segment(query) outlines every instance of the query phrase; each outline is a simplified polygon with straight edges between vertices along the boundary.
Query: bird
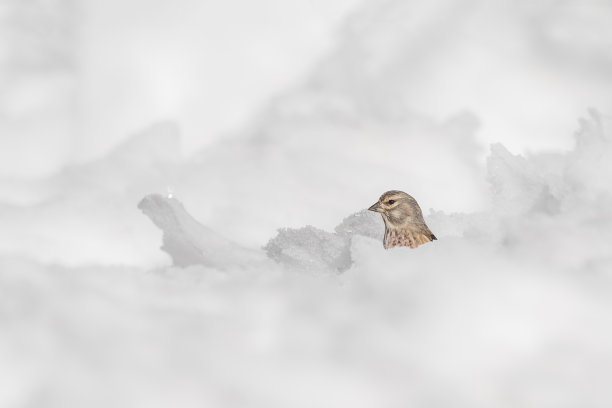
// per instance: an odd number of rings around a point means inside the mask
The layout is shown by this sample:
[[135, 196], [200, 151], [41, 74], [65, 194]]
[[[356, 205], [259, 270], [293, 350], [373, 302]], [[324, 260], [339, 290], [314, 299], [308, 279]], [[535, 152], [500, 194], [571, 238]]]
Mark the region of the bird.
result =
[[377, 202], [368, 208], [368, 210], [380, 213], [383, 219], [385, 226], [385, 233], [383, 243], [385, 249], [403, 246], [413, 248], [417, 248], [418, 246], [437, 239], [426, 224], [423, 217], [422, 212], [416, 200], [412, 196], [402, 191], [392, 190], [384, 193]]

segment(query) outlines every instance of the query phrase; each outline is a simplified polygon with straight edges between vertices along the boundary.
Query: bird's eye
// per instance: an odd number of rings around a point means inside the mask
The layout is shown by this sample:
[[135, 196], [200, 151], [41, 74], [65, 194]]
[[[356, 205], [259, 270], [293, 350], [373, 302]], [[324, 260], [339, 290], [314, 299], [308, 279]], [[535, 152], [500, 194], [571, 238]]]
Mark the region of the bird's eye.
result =
[[387, 204], [391, 205], [395, 203], [395, 200], [390, 200], [386, 202], [388, 203]]

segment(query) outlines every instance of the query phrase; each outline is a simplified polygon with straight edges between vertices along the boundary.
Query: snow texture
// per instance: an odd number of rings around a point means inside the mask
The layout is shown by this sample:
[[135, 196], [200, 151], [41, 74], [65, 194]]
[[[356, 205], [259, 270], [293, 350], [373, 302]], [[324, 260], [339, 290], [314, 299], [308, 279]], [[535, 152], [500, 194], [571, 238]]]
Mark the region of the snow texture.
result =
[[[606, 408], [612, 406], [612, 138], [610, 128], [611, 6], [599, 1], [559, 2], [499, 1], [366, 2], [343, 26], [338, 41], [301, 82], [274, 97], [233, 133], [208, 137], [207, 132], [174, 116], [129, 111], [142, 108], [129, 94], [151, 84], [150, 102], [191, 106], [201, 124], [214, 115], [191, 100], [207, 85], [192, 78], [218, 82], [210, 72], [173, 76], [172, 58], [162, 58], [151, 49], [176, 49], [171, 30], [151, 30], [157, 40], [144, 47], [126, 32], [141, 32], [133, 17], [123, 15], [125, 27], [106, 39], [112, 51], [81, 62], [115, 76], [111, 62], [149, 64], [158, 71], [132, 70], [144, 81], [121, 90], [127, 79], [96, 82], [85, 73], [76, 81], [73, 49], [62, 36], [73, 38], [70, 0], [22, 0], [3, 3], [0, 15], [1, 46], [0, 111], [1, 151], [0, 212], [0, 407], [30, 408], [111, 407], [301, 407]], [[87, 107], [101, 116], [89, 124], [105, 123], [97, 133], [117, 138], [127, 134], [107, 132], [152, 114], [155, 120], [110, 150], [37, 179], [10, 177], [19, 162], [52, 169], [64, 149], [53, 135], [68, 128], [74, 82], [104, 88], [113, 98]], [[388, 189], [402, 189], [416, 198], [437, 241], [418, 247], [383, 250], [383, 220], [366, 209]], [[517, 140], [540, 139], [540, 129], [553, 150], [524, 152]], [[182, 150], [185, 138], [206, 140], [206, 147], [191, 155]], [[175, 81], [189, 91], [190, 99], [157, 98], [173, 93]], [[246, 45], [263, 72], [269, 59]], [[230, 71], [245, 76], [245, 64], [234, 64]], [[235, 83], [238, 75], [227, 75], [219, 88]], [[229, 96], [217, 109], [231, 115]], [[121, 49], [126, 61], [115, 61], [115, 45]], [[4, 23], [12, 13], [21, 16], [12, 26]], [[180, 38], [194, 35], [187, 27]], [[242, 97], [243, 87], [231, 90]]]
[[[236, 243], [232, 242], [198, 222], [187, 212], [181, 202], [173, 197], [165, 197], [159, 194], [151, 194], [142, 199], [138, 206], [163, 232], [163, 244], [161, 249], [170, 255], [173, 265], [181, 267], [200, 265], [223, 269], [239, 267], [245, 268], [261, 261], [261, 253], [247, 250]], [[365, 210], [348, 217], [336, 228], [336, 232], [332, 233], [310, 226], [297, 229], [286, 228], [279, 230], [277, 236], [270, 240], [264, 248], [269, 258], [282, 264], [288, 268], [316, 273], [345, 272], [352, 264], [350, 252], [351, 241], [354, 235], [368, 236], [374, 238], [382, 238], [382, 231], [379, 216]]]
[[[591, 110], [591, 121], [582, 121], [582, 126], [576, 135], [576, 149], [567, 153], [536, 155], [528, 158], [512, 154], [501, 144], [492, 145], [487, 163], [493, 206], [489, 212], [481, 214], [446, 214], [438, 211], [432, 214], [432, 228], [441, 236], [469, 236], [487, 242], [520, 249], [529, 252], [531, 257], [547, 256], [558, 242], [547, 241], [545, 234], [557, 234], [553, 227], [565, 226], [576, 234], [587, 232], [590, 217], [601, 218], [593, 237], [606, 236], [610, 216], [599, 217], [593, 207], [594, 202], [598, 207], [612, 205], [608, 182], [612, 175], [609, 163], [612, 156], [611, 147], [603, 130], [600, 113]], [[352, 240], [356, 235], [381, 240], [383, 228], [379, 215], [364, 210], [345, 218], [333, 233], [311, 226], [299, 228], [283, 228], [263, 247], [268, 257], [292, 269], [325, 272], [344, 272], [353, 265]], [[170, 254], [176, 267], [198, 264], [220, 267], [234, 265], [234, 261], [251, 262], [249, 256], [237, 254], [246, 251], [237, 244], [229, 242], [195, 220], [176, 198], [166, 198], [160, 195], [148, 195], [138, 205], [164, 232], [164, 250]], [[604, 245], [590, 245], [588, 251], [605, 255], [609, 250], [608, 241], [597, 238]], [[557, 255], [563, 259], [572, 257], [571, 252]], [[588, 239], [574, 234], [573, 238]], [[578, 244], [576, 249], [587, 250]], [[549, 244], [553, 246], [542, 252]]]
[[163, 244], [162, 249], [170, 255], [174, 265], [183, 267], [193, 265], [202, 265], [224, 269], [242, 265], [244, 266], [256, 259], [255, 254], [230, 241], [211, 230], [203, 226], [187, 213], [182, 204], [176, 198], [167, 198], [157, 194], [152, 194], [143, 199], [138, 206], [163, 232]]

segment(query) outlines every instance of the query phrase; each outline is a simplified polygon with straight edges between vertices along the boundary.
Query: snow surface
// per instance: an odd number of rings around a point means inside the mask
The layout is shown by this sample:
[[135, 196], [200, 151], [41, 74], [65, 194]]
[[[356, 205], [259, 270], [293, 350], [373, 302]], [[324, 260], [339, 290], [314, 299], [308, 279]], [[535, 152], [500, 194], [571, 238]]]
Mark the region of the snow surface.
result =
[[[190, 266], [176, 267], [163, 260], [156, 268], [105, 265], [72, 267], [5, 253], [0, 259], [0, 324], [4, 334], [0, 340], [1, 405], [12, 407], [136, 407], [233, 407], [250, 406], [273, 407], [399, 407], [403, 406], [476, 407], [606, 407], [612, 402], [609, 384], [612, 374], [612, 323], [608, 315], [612, 304], [612, 231], [611, 144], [595, 111], [576, 135], [576, 148], [571, 152], [518, 156], [499, 145], [492, 146], [487, 166], [493, 204], [486, 210], [470, 213], [426, 211], [426, 219], [440, 240], [413, 250], [406, 248], [384, 251], [381, 241], [382, 222], [376, 214], [361, 211], [344, 219], [333, 232], [311, 226], [280, 230], [263, 249], [245, 248], [195, 220], [178, 200], [160, 195], [146, 196], [139, 207], [170, 235], [164, 238], [164, 250], [189, 260]], [[100, 162], [80, 171], [63, 175], [72, 183], [85, 182], [96, 175], [99, 186], [89, 192], [78, 186], [83, 201], [73, 205], [96, 206], [102, 223], [120, 224], [134, 215], [146, 222], [142, 227], [156, 242], [150, 249], [158, 252], [162, 234], [143, 227], [150, 222], [132, 205], [129, 216], [118, 211], [104, 216], [110, 194], [98, 191], [112, 187], [132, 194], [131, 188], [103, 182], [109, 168]], [[48, 204], [29, 207], [30, 216], [69, 207], [68, 197], [48, 197]], [[92, 218], [83, 215], [81, 240], [92, 240]], [[130, 236], [117, 234], [115, 239], [126, 246]], [[154, 169], [173, 158], [161, 155]], [[149, 130], [173, 132], [171, 125]]]
[[[314, 68], [305, 82], [263, 105], [249, 124], [193, 155], [181, 154], [181, 138], [194, 138], [181, 120], [153, 122], [96, 160], [63, 168], [53, 175], [33, 181], [0, 178], [0, 407], [437, 407], [608, 407], [612, 405], [612, 183], [612, 138], [610, 128], [610, 6], [602, 2], [500, 2], [494, 7], [481, 0], [416, 2], [366, 2], [345, 26], [337, 48]], [[69, 103], [63, 83], [73, 70], [66, 42], [50, 35], [52, 55], [65, 55], [67, 63], [51, 70], [40, 52], [1, 59], [25, 63], [1, 78], [0, 125], [2, 146], [17, 146], [33, 155], [19, 155], [3, 149], [5, 171], [46, 156], [46, 146], [58, 147], [54, 136], [71, 122], [48, 107], [63, 111]], [[383, 250], [381, 216], [365, 210], [387, 189], [403, 189], [417, 198], [437, 241], [414, 249]], [[566, 150], [525, 153], [513, 146], [528, 138]], [[34, 128], [36, 152], [22, 140], [11, 142], [21, 125]], [[14, 81], [28, 65], [41, 82]], [[61, 12], [51, 22], [63, 26]], [[100, 108], [104, 120], [116, 119]], [[500, 142], [486, 147], [482, 139]]]

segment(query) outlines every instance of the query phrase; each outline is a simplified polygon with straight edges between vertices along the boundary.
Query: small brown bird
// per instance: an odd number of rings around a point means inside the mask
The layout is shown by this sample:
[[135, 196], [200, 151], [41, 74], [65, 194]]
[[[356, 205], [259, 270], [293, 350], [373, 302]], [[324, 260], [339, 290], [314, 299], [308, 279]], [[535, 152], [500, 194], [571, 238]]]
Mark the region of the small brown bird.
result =
[[430, 231], [423, 218], [422, 212], [417, 202], [413, 197], [402, 191], [392, 190], [385, 193], [380, 197], [378, 202], [371, 206], [368, 210], [377, 212], [381, 214], [385, 225], [385, 234], [383, 243], [385, 250], [397, 246], [406, 246], [414, 249], [420, 245], [437, 239], [435, 235]]

